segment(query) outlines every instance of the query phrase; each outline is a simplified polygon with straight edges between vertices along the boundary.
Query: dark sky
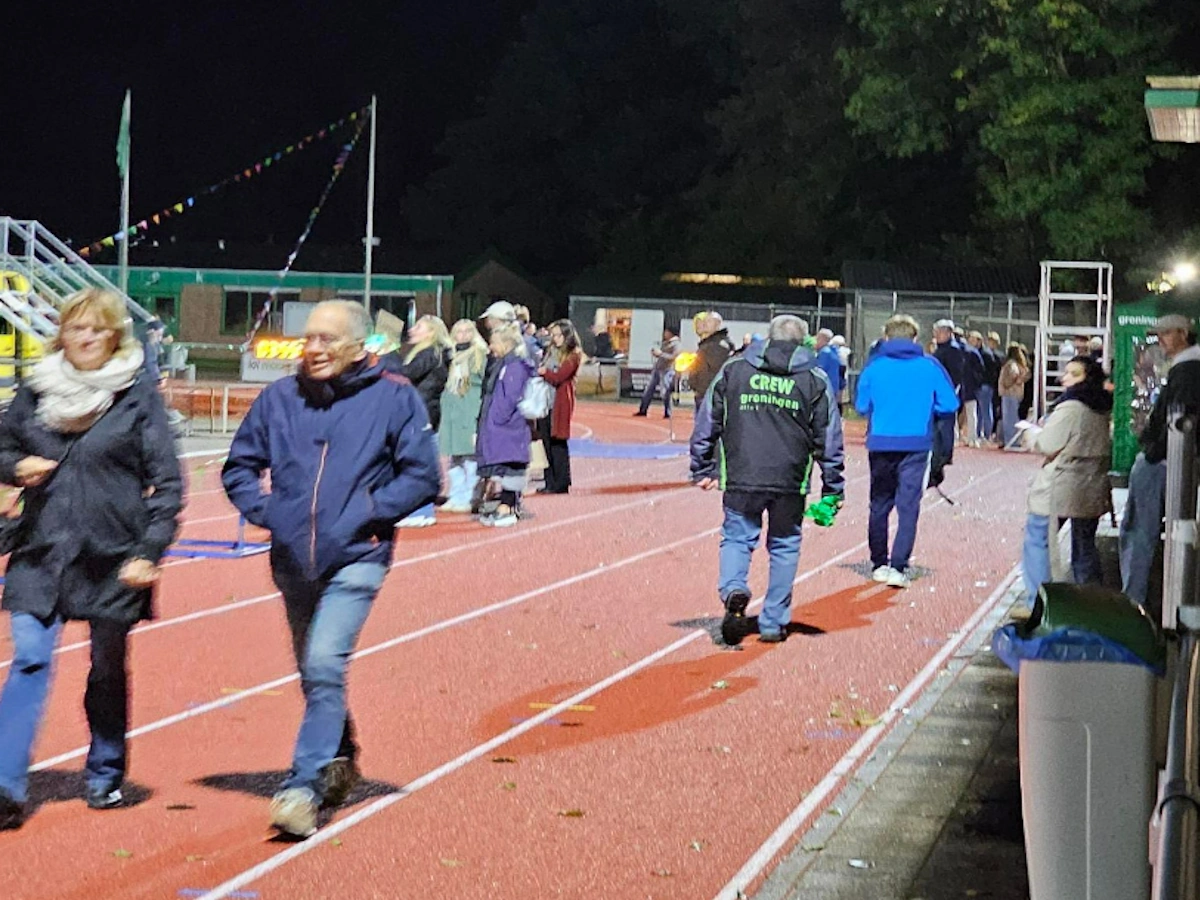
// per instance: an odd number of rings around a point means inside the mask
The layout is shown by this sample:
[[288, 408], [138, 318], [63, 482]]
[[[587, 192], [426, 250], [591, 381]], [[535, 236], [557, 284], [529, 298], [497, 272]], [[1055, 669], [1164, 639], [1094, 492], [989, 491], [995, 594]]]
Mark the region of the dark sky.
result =
[[[398, 238], [404, 186], [428, 173], [446, 124], [471, 113], [532, 0], [403, 0], [341, 3], [307, 0], [275, 4], [221, 0], [198, 3], [132, 2], [103, 4], [14, 2], [4, 5], [0, 76], [4, 96], [0, 142], [0, 214], [39, 219], [61, 236], [82, 244], [117, 230], [119, 190], [114, 150], [124, 90], [133, 88], [131, 217], [135, 221], [219, 180], [369, 102], [372, 91], [379, 99], [376, 230], [384, 241]], [[273, 240], [291, 246], [328, 178], [338, 146], [327, 141], [290, 158], [250, 182], [233, 185], [152, 233], [159, 237]], [[360, 236], [366, 189], [367, 147], [364, 137], [314, 231], [313, 242], [341, 242]]]

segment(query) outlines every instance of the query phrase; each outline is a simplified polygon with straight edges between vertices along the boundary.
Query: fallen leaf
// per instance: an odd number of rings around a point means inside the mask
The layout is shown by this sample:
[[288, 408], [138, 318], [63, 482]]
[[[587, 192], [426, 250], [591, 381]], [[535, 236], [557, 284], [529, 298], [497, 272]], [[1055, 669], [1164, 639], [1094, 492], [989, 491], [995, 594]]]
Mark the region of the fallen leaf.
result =
[[845, 716], [839, 704], [835, 702], [830, 705], [828, 713], [828, 718], [841, 718]]
[[505, 756], [499, 756], [491, 758], [491, 762], [499, 764], [513, 764], [517, 763], [517, 759]]
[[516, 782], [512, 781], [506, 781], [502, 782], [500, 786], [502, 790], [508, 791], [512, 791], [516, 790], [517, 786]]
[[696, 840], [690, 841], [689, 848], [697, 852], [702, 852], [704, 845], [702, 841]]
[[458, 867], [462, 865], [460, 860], [448, 858], [440, 858], [439, 861], [441, 865], [450, 868]]
[[618, 658], [625, 658], [626, 654], [623, 650], [612, 650], [611, 653], [613, 657]]
[[192, 862], [204, 861], [205, 857], [202, 855], [187, 855], [185, 858], [187, 862], [191, 863]]
[[868, 710], [862, 709], [856, 709], [851, 719], [851, 724], [857, 727], [870, 727], [879, 723], [881, 718], [872, 714]]
[[127, 859], [133, 856], [133, 852], [123, 849], [117, 849], [112, 852], [112, 855], [117, 858]]
[[343, 841], [339, 838], [335, 838], [330, 841], [331, 845], [335, 847], [339, 847], [343, 846]]
[[657, 877], [663, 878], [672, 877], [673, 873], [668, 870], [659, 868], [659, 869], [652, 870], [651, 874]]
[[574, 818], [583, 818], [585, 815], [584, 810], [572, 808], [558, 811], [557, 815], [561, 817]]
[[824, 850], [826, 846], [823, 844], [817, 844], [813, 845], [802, 845], [802, 849], [806, 852], [820, 852]]
[[712, 689], [717, 690], [723, 690], [728, 689], [730, 685], [728, 681], [722, 679], [715, 682], [711, 685]]
[[713, 753], [730, 754], [732, 751], [731, 747], [723, 745], [715, 745], [707, 748], [708, 751]]
[[826, 814], [840, 817], [842, 816], [842, 812], [839, 808], [835, 807], [831, 807], [826, 810]]
[[165, 807], [167, 811], [187, 811], [197, 809], [194, 805], [183, 803], [177, 803], [173, 804], [169, 804]]

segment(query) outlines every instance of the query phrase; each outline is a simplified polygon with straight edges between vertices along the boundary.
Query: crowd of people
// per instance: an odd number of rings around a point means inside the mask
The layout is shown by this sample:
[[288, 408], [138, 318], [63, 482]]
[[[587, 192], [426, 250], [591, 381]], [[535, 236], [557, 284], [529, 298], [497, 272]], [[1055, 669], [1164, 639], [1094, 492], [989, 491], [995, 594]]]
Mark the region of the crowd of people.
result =
[[[237, 430], [221, 473], [225, 492], [246, 520], [271, 532], [270, 570], [281, 595], [305, 703], [289, 772], [271, 801], [270, 822], [280, 832], [303, 839], [316, 831], [320, 810], [340, 804], [360, 779], [354, 725], [345, 700], [348, 663], [389, 568], [396, 527], [428, 527], [444, 515], [475, 513], [484, 526], [509, 527], [526, 515], [521, 502], [539, 453], [544, 461], [543, 494], [566, 494], [572, 485], [569, 439], [582, 351], [574, 325], [564, 318], [538, 329], [522, 307], [496, 300], [476, 322], [423, 316], [410, 327], [406, 345], [378, 359], [367, 351], [370, 315], [355, 301], [317, 303], [306, 324], [300, 371], [264, 388]], [[128, 723], [127, 636], [134, 623], [149, 617], [162, 558], [176, 535], [183, 499], [182, 477], [156, 375], [132, 331], [120, 296], [91, 288], [71, 297], [61, 312], [59, 333], [0, 421], [0, 480], [24, 491], [21, 514], [0, 520], [0, 551], [11, 551], [2, 603], [11, 616], [13, 659], [0, 698], [0, 828], [21, 824], [33, 743], [44, 710], [56, 643], [65, 621], [85, 620], [91, 627], [91, 664], [84, 704], [92, 739], [85, 766], [87, 805], [100, 810], [122, 806]], [[786, 640], [804, 519], [832, 526], [845, 499], [842, 405], [846, 390], [844, 342], [793, 315], [775, 316], [766, 334], [735, 347], [719, 314], [709, 311], [692, 320], [700, 345], [687, 374], [695, 395], [690, 478], [700, 489], [724, 491], [718, 583], [725, 643], [736, 644], [748, 633], [750, 561], [765, 528], [770, 573], [757, 633], [765, 644]], [[1023, 347], [1013, 344], [1001, 356], [997, 334], [957, 333], [951, 320], [935, 321], [928, 347], [914, 318], [899, 313], [888, 320], [858, 379], [852, 405], [868, 422], [870, 579], [895, 589], [908, 588], [922, 498], [937, 460], [959, 444], [1012, 443], [1031, 364]], [[1108, 474], [1111, 451], [1112, 388], [1092, 346], [1081, 344], [1062, 368], [1060, 393], [1042, 421], [1020, 429], [1028, 448], [1043, 458], [1028, 494], [1023, 559], [1028, 595], [1050, 580], [1100, 581], [1095, 538], [1100, 517], [1112, 511]], [[1190, 320], [1171, 314], [1153, 329], [1172, 367], [1143, 434], [1121, 526], [1121, 567], [1125, 594], [1145, 605], [1150, 568], [1161, 534], [1168, 419], [1174, 410], [1200, 414], [1200, 349]], [[667, 417], [680, 335], [669, 327], [654, 355], [657, 380], [635, 415], [647, 415], [654, 389], [663, 392]], [[1058, 525], [1071, 523], [1070, 566], [1058, 557]], [[819, 500], [809, 500], [814, 465], [822, 476]]]

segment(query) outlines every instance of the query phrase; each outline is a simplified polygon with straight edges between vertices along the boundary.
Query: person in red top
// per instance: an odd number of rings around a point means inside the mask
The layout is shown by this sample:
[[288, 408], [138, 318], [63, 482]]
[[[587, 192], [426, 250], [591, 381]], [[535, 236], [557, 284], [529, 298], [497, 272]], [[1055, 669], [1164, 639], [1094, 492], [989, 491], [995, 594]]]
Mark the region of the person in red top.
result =
[[545, 485], [536, 492], [548, 494], [567, 494], [571, 484], [570, 460], [568, 443], [575, 404], [575, 378], [583, 356], [576, 331], [569, 319], [554, 321], [549, 327], [550, 344], [543, 364], [537, 372], [556, 389], [548, 431], [542, 430], [548, 465], [545, 476]]

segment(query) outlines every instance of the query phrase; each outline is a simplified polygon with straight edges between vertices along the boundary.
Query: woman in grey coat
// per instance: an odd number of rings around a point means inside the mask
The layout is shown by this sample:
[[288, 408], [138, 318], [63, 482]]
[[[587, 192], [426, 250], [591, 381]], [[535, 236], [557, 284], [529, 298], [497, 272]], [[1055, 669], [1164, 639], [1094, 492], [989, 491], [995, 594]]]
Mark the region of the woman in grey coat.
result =
[[91, 667], [84, 702], [92, 739], [85, 766], [87, 805], [96, 810], [122, 805], [121, 786], [125, 775], [128, 704], [126, 664], [127, 633], [135, 623], [152, 615], [152, 590], [159, 577], [159, 562], [175, 535], [182, 497], [182, 481], [164, 406], [154, 382], [143, 371], [143, 351], [131, 332], [123, 300], [114, 294], [90, 288], [73, 296], [63, 307], [59, 334], [0, 420], [0, 481], [23, 488], [24, 509], [6, 576], [2, 607], [10, 612], [14, 655], [0, 699], [0, 829], [21, 824], [32, 748], [49, 689], [52, 655], [65, 620], [87, 620], [91, 631]]

